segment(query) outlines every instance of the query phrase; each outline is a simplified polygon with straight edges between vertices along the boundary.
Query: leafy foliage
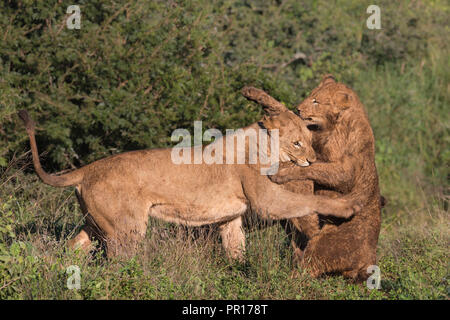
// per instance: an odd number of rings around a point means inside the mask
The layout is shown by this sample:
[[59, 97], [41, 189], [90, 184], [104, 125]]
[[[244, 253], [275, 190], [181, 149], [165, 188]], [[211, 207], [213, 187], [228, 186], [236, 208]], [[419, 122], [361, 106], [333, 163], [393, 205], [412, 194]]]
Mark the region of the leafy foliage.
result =
[[38, 141], [41, 151], [49, 151], [45, 166], [60, 169], [73, 165], [79, 166], [113, 153], [136, 149], [169, 146], [171, 132], [176, 128], [191, 128], [194, 120], [204, 120], [204, 127], [220, 129], [242, 127], [258, 119], [260, 111], [241, 97], [239, 91], [244, 85], [253, 84], [269, 91], [277, 98], [291, 105], [300, 101], [326, 72], [334, 73], [351, 85], [360, 68], [425, 54], [431, 32], [428, 26], [444, 14], [420, 2], [403, 3], [400, 7], [387, 0], [379, 5], [383, 8], [383, 29], [375, 32], [366, 28], [366, 3], [358, 1], [347, 1], [338, 7], [328, 1], [186, 1], [175, 2], [155, 1], [130, 3], [125, 1], [79, 1], [82, 17], [80, 30], [70, 30], [65, 25], [67, 2], [54, 0], [42, 2], [12, 0], [0, 3], [0, 25], [5, 32], [0, 45], [0, 76], [1, 132], [5, 139], [0, 140], [0, 166], [17, 150], [26, 148], [25, 135], [15, 115], [17, 109], [28, 108], [38, 123]]

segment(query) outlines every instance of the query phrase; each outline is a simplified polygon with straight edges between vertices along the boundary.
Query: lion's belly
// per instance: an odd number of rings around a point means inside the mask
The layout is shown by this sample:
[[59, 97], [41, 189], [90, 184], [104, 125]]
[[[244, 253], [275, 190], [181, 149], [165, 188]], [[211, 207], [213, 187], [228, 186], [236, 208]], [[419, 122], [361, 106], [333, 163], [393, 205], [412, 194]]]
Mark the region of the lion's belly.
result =
[[149, 215], [155, 218], [161, 219], [168, 222], [177, 223], [189, 226], [199, 226], [232, 220], [236, 217], [244, 214], [247, 209], [247, 205], [245, 202], [233, 201], [222, 206], [218, 203], [212, 206], [194, 206], [175, 204], [161, 204], [152, 206], [149, 210]]
[[205, 180], [200, 177], [193, 179], [188, 182], [178, 184], [168, 183], [161, 183], [158, 188], [151, 188], [150, 193], [152, 198], [149, 205], [149, 215], [170, 222], [181, 223], [186, 225], [195, 226], [220, 222], [230, 220], [244, 213], [247, 209], [247, 201], [244, 195], [240, 181], [231, 175], [224, 175], [213, 179]]

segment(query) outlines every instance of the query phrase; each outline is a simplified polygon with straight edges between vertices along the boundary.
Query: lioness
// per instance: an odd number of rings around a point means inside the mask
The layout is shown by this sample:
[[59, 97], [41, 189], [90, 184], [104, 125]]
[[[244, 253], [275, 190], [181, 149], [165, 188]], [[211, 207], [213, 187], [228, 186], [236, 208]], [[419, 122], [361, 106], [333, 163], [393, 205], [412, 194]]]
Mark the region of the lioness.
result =
[[[375, 144], [372, 130], [363, 106], [355, 92], [343, 84], [336, 82], [333, 76], [327, 74], [320, 84], [297, 108], [300, 116], [313, 131], [313, 147], [320, 161], [306, 168], [283, 168], [270, 179], [281, 184], [294, 179], [312, 179], [319, 188], [333, 190], [345, 195], [344, 199], [359, 200], [364, 209], [352, 218], [339, 225], [327, 224], [308, 243], [304, 252], [302, 263], [310, 268], [314, 277], [327, 273], [339, 273], [356, 281], [365, 280], [368, 276], [367, 267], [376, 264], [376, 248], [381, 225], [380, 196], [377, 171], [375, 164]], [[297, 224], [301, 224], [301, 219], [295, 219]]]
[[[229, 164], [174, 164], [171, 157], [172, 148], [135, 151], [119, 154], [102, 159], [66, 174], [58, 176], [48, 174], [41, 168], [34, 133], [34, 125], [27, 112], [23, 110], [18, 113], [24, 122], [29, 136], [35, 170], [44, 183], [57, 187], [76, 186], [76, 191], [83, 213], [87, 216], [86, 223], [81, 232], [69, 242], [69, 246], [89, 250], [91, 239], [96, 238], [102, 242], [106, 249], [108, 256], [134, 252], [137, 244], [145, 235], [149, 215], [169, 222], [193, 226], [198, 226], [215, 223], [220, 224], [219, 228], [224, 248], [229, 258], [242, 259], [245, 246], [245, 236], [241, 227], [242, 217], [249, 207], [262, 218], [278, 220], [304, 216], [316, 213], [347, 218], [361, 209], [353, 200], [335, 199], [311, 195], [302, 196], [285, 190], [260, 173], [261, 163]], [[284, 162], [291, 161], [303, 166], [314, 160], [314, 152], [311, 147], [311, 134], [302, 120], [282, 105], [264, 109], [268, 115], [260, 123], [256, 123], [244, 128], [242, 132], [220, 138], [206, 147], [222, 145], [225, 156], [228, 139], [233, 139], [251, 129], [258, 133], [261, 125], [270, 130], [279, 129], [279, 160]], [[250, 156], [248, 152], [248, 141], [244, 150], [235, 150], [234, 155], [244, 151], [246, 160]], [[202, 146], [190, 148], [188, 152], [193, 154]], [[275, 151], [268, 146], [269, 153]]]

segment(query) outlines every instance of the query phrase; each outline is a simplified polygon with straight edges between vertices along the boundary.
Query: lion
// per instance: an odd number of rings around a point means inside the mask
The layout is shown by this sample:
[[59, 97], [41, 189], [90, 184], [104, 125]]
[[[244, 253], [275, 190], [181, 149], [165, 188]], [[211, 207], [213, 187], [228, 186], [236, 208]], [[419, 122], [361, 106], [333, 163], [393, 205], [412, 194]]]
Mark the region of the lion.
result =
[[[78, 199], [86, 221], [79, 234], [67, 243], [70, 248], [80, 248], [84, 251], [90, 251], [92, 239], [99, 240], [105, 248], [107, 256], [134, 254], [138, 244], [145, 236], [149, 216], [169, 222], [187, 226], [218, 225], [225, 253], [231, 259], [243, 260], [245, 251], [245, 237], [242, 226], [242, 219], [249, 208], [261, 218], [274, 220], [289, 219], [318, 213], [344, 218], [348, 218], [362, 209], [356, 201], [344, 199], [334, 199], [313, 195], [300, 195], [288, 191], [266, 178], [260, 171], [263, 166], [259, 160], [255, 163], [231, 164], [204, 163], [194, 164], [175, 164], [171, 157], [174, 148], [140, 150], [127, 152], [101, 159], [68, 173], [59, 176], [47, 174], [41, 167], [35, 137], [35, 124], [24, 109], [18, 115], [24, 121], [30, 141], [35, 171], [44, 183], [57, 187], [75, 186]], [[266, 115], [262, 121], [251, 125], [234, 134], [221, 137], [205, 147], [194, 147], [184, 150], [192, 155], [200, 149], [222, 146], [226, 155], [227, 142], [254, 130], [260, 135], [260, 127], [266, 128], [271, 136], [279, 129], [279, 162], [293, 162], [304, 167], [315, 161], [315, 154], [311, 146], [312, 136], [305, 123], [282, 104], [264, 108]], [[233, 150], [245, 153], [245, 160], [250, 159], [247, 140], [243, 150]], [[269, 145], [268, 153], [275, 154], [276, 150]], [[253, 87], [244, 90], [259, 91]]]
[[[381, 224], [381, 209], [384, 199], [380, 194], [377, 171], [375, 163], [375, 139], [366, 112], [356, 93], [344, 84], [336, 82], [332, 75], [326, 75], [318, 87], [301, 103], [297, 107], [298, 114], [313, 132], [313, 146], [319, 160], [308, 167], [281, 168], [276, 175], [270, 177], [275, 183], [284, 183], [294, 180], [313, 180], [317, 189], [316, 194], [327, 194], [335, 197], [341, 195], [346, 199], [360, 202], [364, 209], [350, 219], [339, 219], [333, 223], [325, 224], [319, 233], [313, 225], [312, 235], [300, 257], [301, 264], [309, 269], [313, 278], [326, 274], [340, 274], [357, 282], [367, 279], [369, 266], [376, 264], [376, 250]], [[315, 216], [307, 216], [299, 219], [292, 219], [293, 224], [301, 230], [302, 220], [310, 221]]]

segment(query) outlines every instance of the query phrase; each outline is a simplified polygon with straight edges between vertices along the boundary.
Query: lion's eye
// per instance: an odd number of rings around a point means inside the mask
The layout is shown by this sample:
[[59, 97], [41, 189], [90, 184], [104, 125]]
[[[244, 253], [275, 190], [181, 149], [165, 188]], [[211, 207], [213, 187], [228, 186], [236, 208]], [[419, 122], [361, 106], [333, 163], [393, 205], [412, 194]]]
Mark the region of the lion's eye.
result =
[[314, 98], [312, 101], [312, 102], [314, 105], [318, 105], [318, 103], [316, 99]]
[[299, 141], [293, 143], [296, 148], [300, 148], [304, 145]]

